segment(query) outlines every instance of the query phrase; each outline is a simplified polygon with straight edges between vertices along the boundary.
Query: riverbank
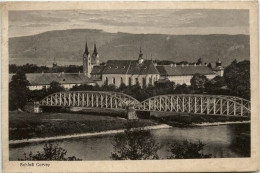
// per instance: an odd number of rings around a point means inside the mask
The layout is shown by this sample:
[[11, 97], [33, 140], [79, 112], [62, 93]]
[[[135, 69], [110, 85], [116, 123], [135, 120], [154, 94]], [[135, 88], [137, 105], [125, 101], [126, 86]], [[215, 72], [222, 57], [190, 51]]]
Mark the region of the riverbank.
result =
[[43, 138], [61, 136], [77, 134], [101, 132], [111, 130], [118, 130], [125, 129], [129, 127], [134, 128], [157, 125], [162, 124], [148, 119], [128, 120], [119, 116], [96, 115], [89, 113], [50, 113], [52, 112], [36, 114], [24, 112], [12, 111], [14, 112], [9, 112], [9, 140], [26, 140], [36, 138]]
[[201, 126], [213, 126], [218, 125], [235, 124], [246, 123], [250, 123], [250, 118], [248, 117], [243, 117], [227, 116], [207, 115], [196, 114], [182, 113], [168, 113], [166, 112], [164, 113], [157, 112], [152, 114], [150, 118], [159, 123], [166, 124], [176, 127], [182, 127]]
[[221, 122], [207, 123], [196, 124], [192, 124], [192, 125], [197, 126], [214, 126], [225, 125], [240, 124], [250, 124], [250, 121], [241, 121], [237, 122]]
[[[118, 130], [111, 130], [98, 132], [88, 133], [75, 134], [71, 135], [59, 136], [52, 137], [40, 138], [27, 139], [19, 140], [11, 140], [10, 139], [9, 144], [15, 144], [28, 143], [39, 142], [48, 141], [59, 140], [75, 138], [89, 137], [96, 136], [110, 135], [119, 133], [123, 133], [126, 129], [122, 129]], [[158, 129], [171, 128], [171, 126], [164, 124], [160, 124], [162, 125], [147, 126], [145, 127], [133, 128], [130, 130], [137, 130], [141, 129], [146, 130], [154, 130]]]

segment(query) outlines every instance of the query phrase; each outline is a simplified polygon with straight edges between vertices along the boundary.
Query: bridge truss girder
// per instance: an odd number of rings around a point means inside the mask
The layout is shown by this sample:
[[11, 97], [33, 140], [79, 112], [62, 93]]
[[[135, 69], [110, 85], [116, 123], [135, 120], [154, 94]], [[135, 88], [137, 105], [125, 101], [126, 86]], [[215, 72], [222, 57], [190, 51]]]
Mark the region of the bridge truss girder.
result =
[[133, 104], [131, 105], [141, 104], [138, 101], [130, 96], [126, 95], [122, 93], [110, 92], [85, 91], [76, 91], [74, 92], [61, 92], [52, 94], [46, 97], [42, 100], [39, 103], [40, 106], [49, 106], [70, 107], [79, 107], [96, 108], [117, 109], [126, 109], [128, 105]]
[[251, 111], [250, 110], [250, 101], [241, 98], [235, 97], [226, 96], [212, 95], [197, 95], [182, 94], [178, 95], [162, 95], [153, 97], [146, 100], [142, 102], [137, 108], [137, 110], [144, 111], [170, 112], [177, 112], [181, 113], [182, 112], [198, 114], [216, 115], [237, 116], [250, 116]]
[[114, 92], [92, 91], [71, 91], [67, 92], [61, 92], [52, 94], [46, 97], [39, 102], [39, 106], [48, 106], [71, 107], [101, 108], [112, 109], [127, 109], [131, 104], [135, 110], [142, 111], [170, 112], [175, 112], [180, 113], [182, 112], [198, 114], [216, 115], [237, 116], [250, 116], [251, 111], [250, 107], [251, 105], [250, 101], [241, 98], [229, 96], [215, 95], [192, 95], [186, 94], [168, 95], [164, 95], [156, 96], [140, 102], [134, 98], [128, 95], [122, 93]]

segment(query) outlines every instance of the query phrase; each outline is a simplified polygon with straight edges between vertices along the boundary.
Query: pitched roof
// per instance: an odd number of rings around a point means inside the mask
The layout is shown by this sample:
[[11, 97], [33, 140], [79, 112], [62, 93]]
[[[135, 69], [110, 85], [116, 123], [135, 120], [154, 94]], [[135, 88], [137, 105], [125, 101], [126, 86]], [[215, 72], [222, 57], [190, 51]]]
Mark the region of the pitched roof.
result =
[[129, 66], [131, 62], [132, 61], [126, 60], [108, 60], [106, 65], [103, 71], [103, 74], [126, 74], [128, 70]]
[[[47, 85], [51, 83], [53, 81], [59, 82], [61, 84], [80, 84], [93, 83], [94, 81], [87, 77], [84, 74], [74, 73], [37, 73], [27, 73], [26, 76], [31, 85]], [[11, 79], [14, 74], [9, 74], [9, 81], [11, 81]]]
[[131, 61], [131, 63], [127, 74], [137, 74], [141, 75], [148, 74], [159, 74], [159, 73], [153, 63], [152, 60], [144, 60], [142, 64], [139, 64], [138, 61]]
[[91, 74], [102, 74], [103, 70], [104, 70], [105, 66], [94, 66], [91, 72]]
[[158, 66], [156, 66], [156, 68], [160, 75], [166, 75], [167, 74], [165, 69], [164, 66], [160, 65]]
[[153, 60], [144, 60], [142, 64], [139, 64], [138, 61], [134, 60], [109, 60], [103, 71], [103, 74], [136, 74], [140, 75], [147, 74], [159, 74], [152, 61]]
[[157, 70], [159, 71], [160, 75], [176, 76], [180, 76], [193, 75], [197, 73], [204, 75], [215, 74], [209, 67], [205, 66], [190, 66], [192, 65], [187, 66], [177, 65], [176, 67], [174, 66], [166, 65], [162, 65], [160, 66], [156, 66]]

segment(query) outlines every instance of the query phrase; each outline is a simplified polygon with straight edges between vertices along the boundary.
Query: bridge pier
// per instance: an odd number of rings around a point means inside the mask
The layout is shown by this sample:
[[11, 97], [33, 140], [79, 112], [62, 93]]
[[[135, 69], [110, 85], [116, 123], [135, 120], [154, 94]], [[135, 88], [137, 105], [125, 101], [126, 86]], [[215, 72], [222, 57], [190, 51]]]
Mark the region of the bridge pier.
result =
[[34, 102], [34, 106], [33, 111], [35, 113], [41, 113], [42, 112], [42, 108], [40, 108], [39, 102]]
[[134, 108], [134, 105], [129, 105], [127, 109], [127, 118], [130, 119], [138, 119], [136, 112]]

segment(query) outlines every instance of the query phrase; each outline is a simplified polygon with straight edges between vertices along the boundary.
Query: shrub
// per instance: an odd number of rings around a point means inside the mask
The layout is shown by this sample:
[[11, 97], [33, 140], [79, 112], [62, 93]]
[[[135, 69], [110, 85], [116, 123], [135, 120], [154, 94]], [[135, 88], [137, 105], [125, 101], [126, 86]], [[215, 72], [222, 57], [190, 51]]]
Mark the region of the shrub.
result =
[[111, 153], [111, 158], [114, 160], [138, 160], [155, 159], [159, 159], [157, 152], [160, 148], [158, 144], [157, 145], [151, 135], [150, 131], [141, 130], [133, 131], [129, 129], [128, 129], [126, 130], [125, 130], [124, 134], [119, 134], [115, 135], [114, 140], [113, 147], [114, 145], [114, 153]]
[[181, 143], [176, 142], [170, 146], [169, 151], [172, 154], [167, 158], [170, 159], [188, 159], [207, 158], [211, 158], [212, 155], [210, 154], [203, 154], [201, 151], [204, 147], [206, 145], [199, 141], [198, 143], [193, 143], [186, 140]]
[[52, 161], [50, 160], [60, 161], [64, 161], [81, 160], [74, 156], [66, 158], [65, 156], [67, 152], [66, 150], [61, 147], [60, 148], [58, 144], [55, 145], [53, 144], [45, 144], [43, 148], [43, 152], [36, 151], [38, 152], [35, 154], [34, 155], [31, 151], [27, 156], [26, 152], [24, 155], [24, 159], [18, 159], [21, 160], [27, 160], [31, 161], [38, 160], [45, 160]]

